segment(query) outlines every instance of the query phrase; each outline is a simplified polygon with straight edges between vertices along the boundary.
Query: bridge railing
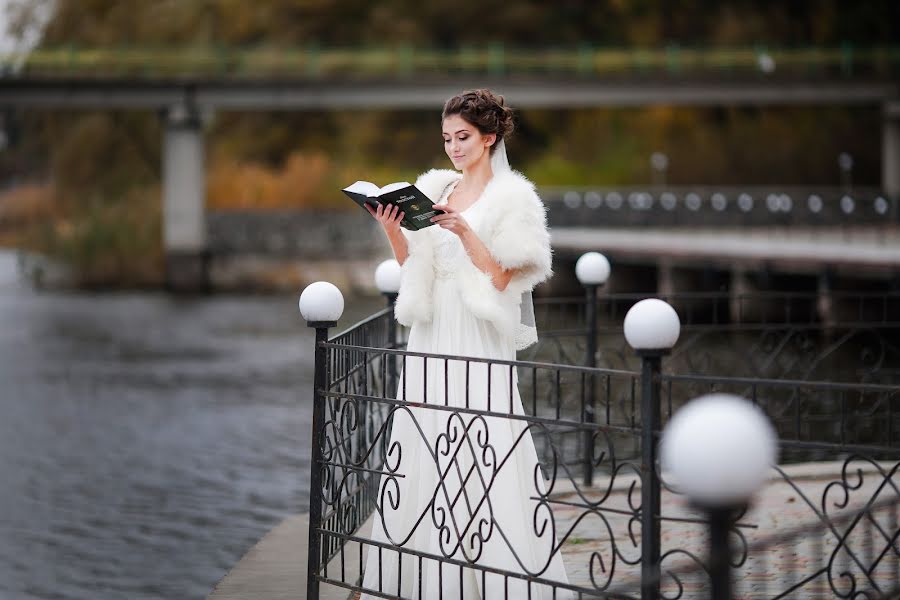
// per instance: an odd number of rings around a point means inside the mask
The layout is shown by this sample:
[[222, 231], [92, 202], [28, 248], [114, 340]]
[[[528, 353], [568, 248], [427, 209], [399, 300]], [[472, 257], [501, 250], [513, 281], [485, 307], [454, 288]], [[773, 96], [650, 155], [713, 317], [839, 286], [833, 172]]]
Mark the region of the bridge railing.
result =
[[0, 56], [0, 64], [7, 74], [90, 77], [127, 76], [133, 77], [204, 76], [325, 78], [332, 77], [406, 77], [426, 75], [471, 74], [510, 75], [561, 75], [577, 77], [692, 77], [697, 76], [842, 78], [865, 77], [890, 78], [900, 72], [900, 46], [865, 47], [852, 46], [795, 48], [755, 47], [712, 48], [671, 46], [653, 48], [613, 48], [582, 44], [574, 47], [550, 48], [521, 47], [493, 43], [449, 49], [426, 48], [400, 44], [392, 47], [326, 47], [313, 44], [305, 47], [139, 47], [95, 48], [74, 46], [38, 48], [23, 54], [8, 53]]
[[[632, 186], [628, 187], [542, 187], [538, 190], [548, 209], [548, 220], [551, 227], [656, 227], [674, 230], [692, 227], [723, 227], [744, 228], [740, 235], [750, 235], [750, 228], [769, 234], [781, 228], [791, 228], [797, 236], [807, 231], [811, 242], [824, 235], [837, 235], [840, 240], [871, 239], [880, 244], [895, 242], [900, 232], [900, 201], [891, 198], [876, 188], [858, 187], [849, 192], [834, 188], [785, 188], [743, 187], [725, 188]], [[354, 207], [340, 205], [341, 209], [321, 213], [313, 220], [305, 210], [263, 211], [211, 211], [205, 216], [210, 251], [217, 255], [248, 253], [310, 257], [331, 256], [350, 258], [378, 251], [382, 233], [366, 215]]]
[[551, 225], [565, 227], [577, 226], [630, 227], [694, 227], [698, 226], [765, 227], [777, 226], [819, 229], [828, 227], [875, 226], [895, 226], [900, 224], [900, 199], [891, 197], [878, 188], [868, 187], [839, 188], [834, 187], [765, 186], [716, 187], [710, 186], [648, 186], [609, 187], [542, 187], [540, 191], [547, 205]]

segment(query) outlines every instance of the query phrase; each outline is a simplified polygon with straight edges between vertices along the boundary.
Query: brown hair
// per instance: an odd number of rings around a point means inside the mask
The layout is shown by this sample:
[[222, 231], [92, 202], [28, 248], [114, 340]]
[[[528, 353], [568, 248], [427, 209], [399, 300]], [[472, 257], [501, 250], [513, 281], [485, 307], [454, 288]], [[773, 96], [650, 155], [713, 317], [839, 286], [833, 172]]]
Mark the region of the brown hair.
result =
[[446, 101], [442, 113], [442, 121], [451, 115], [459, 115], [466, 121], [477, 128], [482, 135], [496, 134], [498, 140], [489, 148], [492, 154], [499, 141], [510, 135], [514, 129], [514, 119], [512, 109], [506, 105], [502, 95], [496, 94], [485, 88], [462, 92]]

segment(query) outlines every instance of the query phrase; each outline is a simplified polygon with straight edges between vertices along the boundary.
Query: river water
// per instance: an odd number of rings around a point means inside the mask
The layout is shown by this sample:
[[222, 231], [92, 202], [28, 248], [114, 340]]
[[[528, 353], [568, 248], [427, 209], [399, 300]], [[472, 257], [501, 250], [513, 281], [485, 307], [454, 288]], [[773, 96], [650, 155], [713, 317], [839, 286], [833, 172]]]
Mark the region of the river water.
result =
[[[18, 280], [15, 253], [0, 253], [0, 599], [204, 599], [218, 581], [256, 541], [285, 517], [308, 509], [309, 440], [312, 380], [313, 336], [297, 312], [297, 296], [224, 296], [184, 299], [161, 293], [106, 293], [36, 292]], [[349, 298], [339, 330], [384, 305], [380, 298]]]

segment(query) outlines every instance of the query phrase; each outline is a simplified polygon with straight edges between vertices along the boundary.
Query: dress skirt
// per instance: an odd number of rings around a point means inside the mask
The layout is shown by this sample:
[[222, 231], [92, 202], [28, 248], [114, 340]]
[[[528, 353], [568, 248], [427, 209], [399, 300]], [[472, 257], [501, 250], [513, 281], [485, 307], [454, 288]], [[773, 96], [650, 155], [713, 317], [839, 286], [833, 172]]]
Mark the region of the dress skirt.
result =
[[[420, 600], [442, 599], [543, 599], [571, 597], [566, 591], [545, 585], [476, 568], [472, 565], [513, 572], [563, 583], [568, 582], [557, 544], [558, 537], [550, 507], [537, 499], [546, 489], [528, 421], [457, 411], [461, 408], [524, 415], [515, 367], [474, 362], [406, 356], [402, 364], [396, 397], [408, 401], [394, 410], [386, 461], [376, 500], [371, 539], [391, 545], [390, 549], [368, 546], [363, 588], [389, 595]], [[467, 310], [451, 273], [439, 272], [433, 287], [434, 314], [431, 322], [417, 322], [410, 328], [408, 351], [515, 361], [514, 340]], [[407, 552], [413, 551], [444, 559], [440, 561]]]

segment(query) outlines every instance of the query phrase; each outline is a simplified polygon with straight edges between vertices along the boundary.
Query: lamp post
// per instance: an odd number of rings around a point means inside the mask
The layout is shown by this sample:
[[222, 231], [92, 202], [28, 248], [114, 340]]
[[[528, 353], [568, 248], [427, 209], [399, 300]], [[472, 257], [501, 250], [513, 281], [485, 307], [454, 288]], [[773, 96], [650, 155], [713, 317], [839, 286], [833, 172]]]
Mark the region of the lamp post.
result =
[[659, 592], [660, 520], [661, 487], [656, 468], [657, 454], [656, 433], [660, 423], [660, 389], [661, 357], [669, 353], [680, 335], [680, 319], [672, 306], [662, 300], [649, 298], [637, 302], [627, 313], [624, 322], [624, 333], [627, 341], [642, 359], [641, 384], [641, 411], [642, 457], [641, 474], [642, 478], [641, 499], [641, 576], [641, 600], [657, 599]]
[[315, 327], [315, 352], [313, 414], [311, 445], [310, 503], [309, 518], [307, 589], [307, 598], [319, 598], [318, 570], [323, 557], [320, 531], [322, 512], [322, 453], [325, 418], [325, 393], [327, 385], [327, 352], [323, 344], [328, 340], [328, 329], [336, 325], [344, 310], [344, 299], [339, 289], [329, 282], [319, 281], [309, 285], [303, 290], [298, 303], [302, 318], [306, 320], [308, 327]]
[[854, 161], [852, 156], [846, 152], [841, 152], [838, 157], [838, 164], [841, 174], [841, 185], [844, 189], [844, 194], [850, 194], [852, 190], [852, 172]]
[[[597, 308], [597, 289], [605, 284], [610, 274], [610, 263], [605, 256], [597, 252], [589, 252], [584, 254], [577, 260], [575, 269], [576, 277], [585, 288], [587, 328], [585, 366], [596, 367]], [[591, 486], [593, 474], [594, 433], [593, 429], [585, 429], [583, 455], [583, 480], [585, 486]], [[593, 374], [588, 377], [587, 390], [587, 396], [584, 400], [582, 412], [582, 423], [595, 423], [595, 388]]]
[[380, 293], [386, 297], [389, 306], [392, 306], [396, 300], [400, 288], [402, 273], [400, 264], [394, 259], [388, 259], [380, 263], [375, 270], [375, 283]]
[[669, 161], [668, 156], [664, 153], [658, 151], [651, 154], [650, 161], [653, 172], [653, 184], [656, 186], [666, 186], [666, 178]]
[[742, 397], [715, 393], [696, 398], [677, 411], [664, 431], [661, 443], [661, 465], [674, 486], [685, 492], [694, 504], [702, 508], [709, 518], [709, 549], [708, 562], [713, 600], [732, 599], [730, 566], [731, 554], [729, 529], [736, 512], [742, 509], [767, 478], [771, 467], [777, 460], [777, 436], [769, 420], [758, 407]]
[[[379, 264], [375, 272], [375, 280], [376, 286], [385, 297], [389, 307], [393, 307], [397, 299], [402, 277], [401, 265], [394, 259], [388, 259]], [[387, 373], [388, 380], [387, 384], [392, 394], [396, 376], [396, 355], [389, 355]], [[392, 316], [388, 321], [388, 346], [392, 349], [397, 348], [396, 329], [396, 321]]]

